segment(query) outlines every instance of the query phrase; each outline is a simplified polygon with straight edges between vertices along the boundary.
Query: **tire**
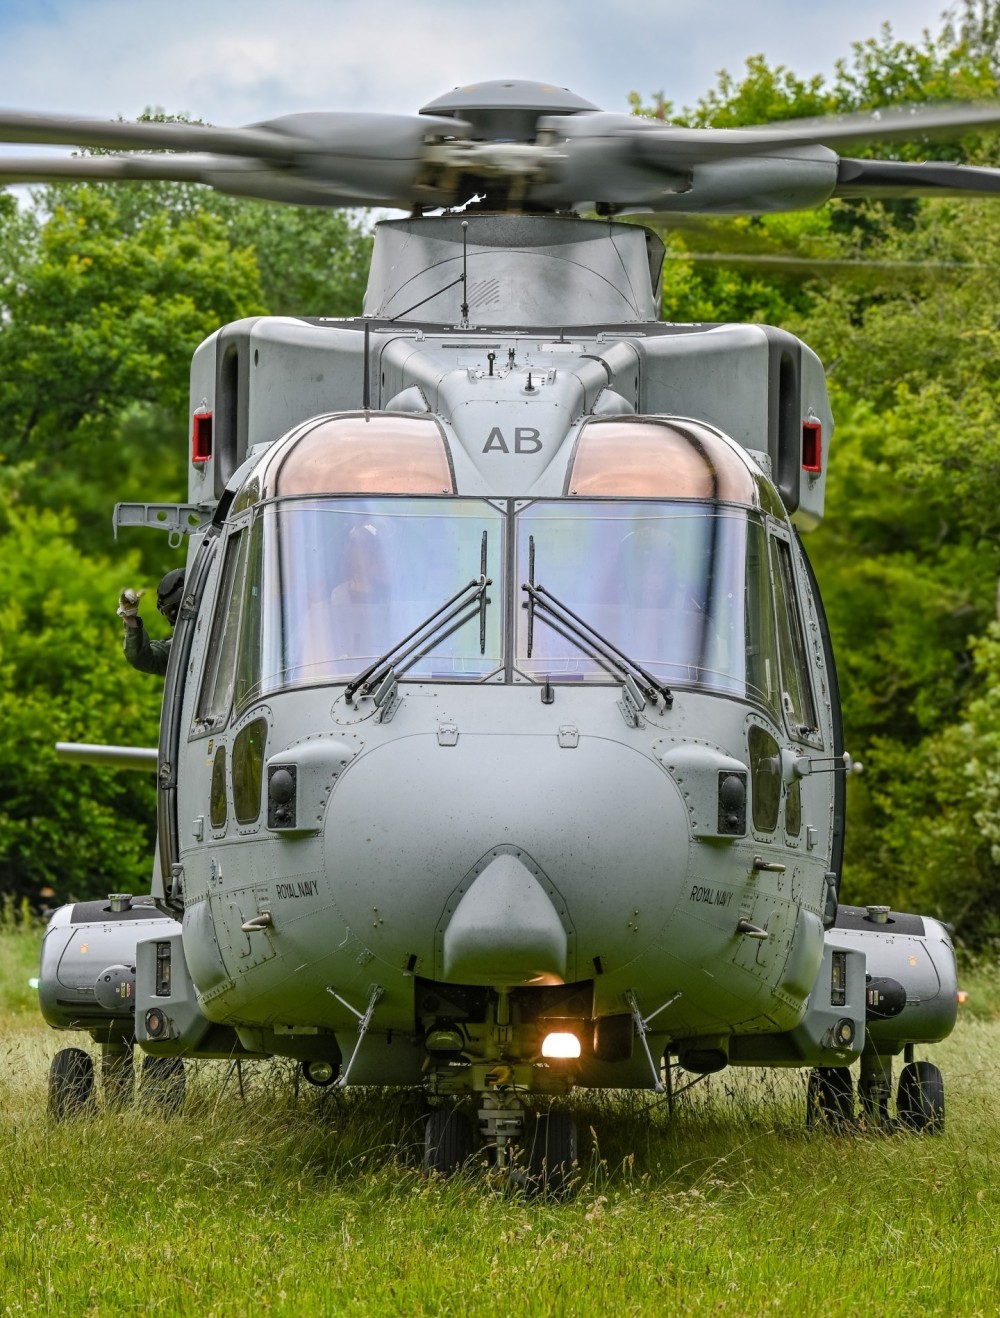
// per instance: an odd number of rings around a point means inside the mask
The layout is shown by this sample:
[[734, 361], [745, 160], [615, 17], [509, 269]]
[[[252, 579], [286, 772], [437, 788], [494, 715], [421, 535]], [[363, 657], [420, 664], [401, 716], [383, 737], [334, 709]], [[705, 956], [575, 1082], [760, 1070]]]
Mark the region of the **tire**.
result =
[[807, 1088], [807, 1102], [806, 1123], [808, 1127], [824, 1125], [832, 1129], [844, 1130], [853, 1126], [855, 1118], [855, 1101], [853, 1077], [849, 1067], [819, 1067], [810, 1071]]
[[143, 1057], [139, 1095], [143, 1105], [165, 1117], [177, 1115], [183, 1105], [186, 1093], [186, 1077], [183, 1059], [174, 1057], [157, 1057], [147, 1055]]
[[105, 1109], [111, 1111], [119, 1111], [131, 1105], [134, 1097], [135, 1072], [132, 1046], [120, 1051], [112, 1051], [107, 1048], [102, 1048], [101, 1063], [101, 1081]]
[[897, 1116], [901, 1127], [916, 1132], [938, 1134], [944, 1130], [945, 1108], [944, 1087], [942, 1073], [936, 1065], [926, 1061], [906, 1063], [901, 1072], [897, 1092]]
[[529, 1183], [537, 1192], [554, 1197], [563, 1197], [569, 1193], [577, 1177], [577, 1134], [576, 1123], [567, 1113], [551, 1112], [536, 1117], [529, 1155], [528, 1168]]
[[438, 1108], [431, 1112], [427, 1119], [425, 1130], [425, 1145], [423, 1167], [426, 1174], [435, 1173], [442, 1176], [449, 1176], [462, 1169], [473, 1154], [473, 1138], [471, 1124], [466, 1115], [453, 1108]]
[[48, 1114], [55, 1120], [61, 1120], [82, 1113], [92, 1102], [94, 1087], [94, 1063], [89, 1054], [78, 1048], [68, 1048], [59, 1051], [54, 1057], [50, 1066], [48, 1088]]

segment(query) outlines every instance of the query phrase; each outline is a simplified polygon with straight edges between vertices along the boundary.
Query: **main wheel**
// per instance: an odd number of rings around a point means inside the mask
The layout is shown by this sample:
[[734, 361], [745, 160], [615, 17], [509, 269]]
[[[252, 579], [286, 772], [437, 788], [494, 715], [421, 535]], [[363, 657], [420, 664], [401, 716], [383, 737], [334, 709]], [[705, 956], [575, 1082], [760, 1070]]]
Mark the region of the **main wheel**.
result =
[[183, 1059], [174, 1057], [157, 1057], [145, 1055], [142, 1063], [140, 1099], [145, 1105], [165, 1116], [173, 1116], [182, 1108], [186, 1093], [186, 1077]]
[[530, 1184], [539, 1191], [557, 1198], [568, 1193], [577, 1174], [577, 1134], [576, 1123], [567, 1113], [551, 1112], [536, 1117], [529, 1155], [528, 1170]]
[[845, 1067], [820, 1067], [812, 1070], [808, 1077], [806, 1126], [823, 1125], [836, 1129], [845, 1129], [854, 1124], [855, 1102], [853, 1078], [850, 1069]]
[[438, 1108], [431, 1112], [427, 1119], [425, 1130], [424, 1172], [447, 1176], [462, 1169], [473, 1153], [473, 1139], [471, 1123], [464, 1114], [452, 1108]]
[[48, 1111], [50, 1116], [57, 1120], [79, 1114], [91, 1103], [94, 1087], [94, 1064], [89, 1054], [79, 1048], [65, 1048], [56, 1054], [50, 1066], [48, 1089]]
[[900, 1124], [905, 1128], [918, 1132], [939, 1133], [944, 1129], [945, 1106], [943, 1078], [940, 1069], [928, 1061], [916, 1061], [905, 1065], [900, 1074], [897, 1095], [897, 1114]]

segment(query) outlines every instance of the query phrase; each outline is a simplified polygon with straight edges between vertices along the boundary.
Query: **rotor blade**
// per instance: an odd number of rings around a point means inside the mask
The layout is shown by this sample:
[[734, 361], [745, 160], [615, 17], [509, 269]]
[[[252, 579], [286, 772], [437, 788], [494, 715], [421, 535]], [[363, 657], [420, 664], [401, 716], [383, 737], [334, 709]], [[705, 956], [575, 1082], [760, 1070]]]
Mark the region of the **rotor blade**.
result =
[[244, 127], [220, 128], [197, 123], [111, 121], [0, 110], [0, 142], [57, 145], [112, 149], [160, 150], [211, 152], [230, 156], [287, 161], [304, 154], [342, 155], [353, 158], [375, 155], [392, 159], [410, 158], [421, 144], [435, 136], [462, 136], [468, 127], [455, 119], [356, 112], [324, 112], [291, 114]]
[[90, 182], [153, 179], [168, 181], [202, 182], [202, 170], [197, 158], [165, 155], [124, 157], [114, 156], [49, 156], [18, 156], [0, 157], [0, 185], [42, 183], [52, 181], [79, 181]]
[[[226, 194], [289, 204], [352, 208], [369, 204], [369, 192], [360, 194], [321, 180], [311, 180], [249, 161], [228, 159], [220, 156], [187, 156], [158, 153], [151, 155], [117, 156], [84, 156], [0, 157], [0, 185], [58, 182], [126, 182], [161, 181], [203, 184]], [[410, 203], [390, 198], [379, 204], [405, 206]]]
[[0, 112], [0, 141], [141, 148], [154, 154], [89, 158], [77, 162], [10, 159], [0, 162], [0, 182], [35, 182], [59, 178], [125, 180], [143, 178], [201, 182], [225, 192], [276, 201], [333, 206], [452, 207], [478, 193], [499, 210], [600, 208], [604, 212], [650, 211], [656, 217], [680, 213], [714, 215], [766, 213], [814, 208], [834, 196], [998, 192], [993, 171], [944, 165], [912, 166], [838, 160], [831, 145], [849, 141], [887, 141], [1000, 127], [1000, 105], [967, 104], [872, 112], [835, 118], [790, 121], [748, 129], [691, 129], [634, 116], [593, 111], [539, 116], [535, 142], [511, 141], [496, 120], [494, 140], [473, 140], [470, 125], [449, 117], [332, 113], [294, 114], [238, 129], [183, 123], [106, 123], [86, 119]]
[[1000, 129], [1000, 102], [961, 102], [938, 104], [923, 104], [899, 108], [878, 109], [839, 116], [785, 121], [746, 130], [756, 135], [772, 137], [775, 143], [818, 143], [836, 148], [853, 143], [870, 143], [917, 140], [927, 137], [953, 137], [976, 131]]
[[943, 274], [957, 274], [987, 268], [980, 264], [960, 261], [882, 260], [862, 258], [834, 258], [771, 254], [684, 251], [667, 253], [666, 261], [693, 262], [743, 268], [763, 267], [764, 272], [804, 279], [823, 277], [842, 276], [857, 280], [876, 280], [883, 285], [886, 276], [909, 281], [922, 278], [938, 278]]
[[908, 198], [942, 196], [994, 196], [1000, 193], [1000, 169], [960, 165], [946, 162], [927, 162], [919, 163], [841, 158], [838, 164], [838, 176], [834, 196], [846, 198]]
[[180, 147], [217, 147], [220, 154], [187, 155], [158, 150], [150, 155], [81, 158], [77, 164], [67, 164], [58, 157], [4, 160], [2, 182], [40, 182], [57, 178], [123, 180], [146, 178], [202, 182], [225, 191], [264, 199], [334, 206], [388, 205], [408, 208], [417, 195], [429, 205], [449, 204], [452, 194], [419, 185], [432, 143], [445, 137], [453, 142], [469, 131], [466, 124], [449, 118], [349, 113], [290, 114], [249, 128], [214, 129], [192, 124], [101, 123], [50, 116], [0, 114], [0, 140], [72, 143], [95, 147], [130, 145], [143, 148]]
[[248, 128], [220, 129], [206, 125], [177, 122], [118, 122], [66, 116], [0, 111], [0, 140], [10, 144], [60, 145], [112, 149], [130, 148], [147, 150], [220, 151], [229, 154], [286, 159], [289, 152], [289, 143], [271, 132]]
[[846, 144], [918, 140], [924, 137], [956, 136], [968, 131], [1000, 128], [1000, 103], [966, 103], [879, 110], [839, 116], [782, 121], [766, 125], [743, 128], [686, 128], [638, 116], [607, 113], [583, 113], [570, 117], [546, 117], [538, 125], [548, 140], [574, 141], [579, 139], [628, 140], [636, 157], [656, 168], [686, 168], [693, 164], [718, 159], [769, 154], [784, 154], [789, 148], [819, 146], [838, 148]]

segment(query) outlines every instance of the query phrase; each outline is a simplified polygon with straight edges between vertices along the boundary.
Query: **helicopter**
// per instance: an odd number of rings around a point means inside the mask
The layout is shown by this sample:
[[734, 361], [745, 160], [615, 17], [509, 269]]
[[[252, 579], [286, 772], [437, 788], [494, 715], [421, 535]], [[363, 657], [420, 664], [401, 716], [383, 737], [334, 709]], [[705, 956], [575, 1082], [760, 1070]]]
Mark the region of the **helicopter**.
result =
[[[833, 645], [802, 535], [821, 523], [833, 422], [820, 359], [790, 332], [760, 324], [667, 324], [658, 319], [663, 243], [651, 227], [678, 215], [721, 216], [818, 207], [830, 198], [997, 194], [1000, 170], [839, 157], [835, 147], [1000, 125], [996, 106], [937, 107], [727, 130], [694, 129], [603, 111], [564, 88], [512, 80], [455, 88], [414, 115], [296, 114], [239, 129], [0, 113], [3, 141], [102, 148], [105, 155], [0, 159], [0, 181], [170, 179], [288, 204], [398, 208], [409, 215], [378, 222], [363, 314], [356, 318], [254, 317], [219, 328], [192, 357], [187, 503], [117, 505], [115, 527], [153, 527], [188, 541], [185, 590], [170, 650], [157, 749], [66, 745], [64, 756], [157, 773], [157, 846], [149, 895], [69, 904], [52, 915], [43, 943], [38, 993], [46, 1021], [100, 1043], [105, 1102], [130, 1095], [135, 1044], [176, 1105], [183, 1096], [183, 1059], [291, 1058], [313, 1086], [421, 1086], [428, 1099], [425, 1169], [451, 1173], [475, 1155], [556, 1188], [569, 1182], [578, 1144], [568, 1096], [580, 1086], [673, 1093], [678, 1068], [698, 1078], [732, 1066], [808, 1068], [808, 1120], [937, 1132], [945, 1121], [942, 1072], [913, 1051], [949, 1035], [959, 1000], [949, 929], [929, 916], [839, 902], [848, 772]], [[66, 1047], [51, 1063], [49, 1109], [65, 1117], [93, 1101], [94, 1067], [88, 1052]]]

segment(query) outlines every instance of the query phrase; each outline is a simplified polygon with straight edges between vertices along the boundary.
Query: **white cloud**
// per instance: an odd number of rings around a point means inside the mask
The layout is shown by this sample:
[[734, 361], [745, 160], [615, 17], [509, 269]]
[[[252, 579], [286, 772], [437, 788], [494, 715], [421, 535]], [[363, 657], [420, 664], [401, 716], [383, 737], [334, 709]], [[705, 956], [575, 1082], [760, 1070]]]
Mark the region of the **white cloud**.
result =
[[625, 109], [628, 91], [663, 92], [678, 105], [690, 104], [711, 86], [720, 67], [739, 73], [747, 56], [759, 52], [804, 76], [831, 71], [835, 57], [849, 54], [850, 42], [874, 36], [883, 17], [891, 18], [899, 36], [915, 39], [925, 25], [937, 30], [940, 0], [885, 0], [878, 11], [865, 0], [698, 0], [550, 0], [542, 4], [511, 0], [486, 7], [463, 0], [327, 0], [286, 0], [279, 6], [259, 0], [174, 0], [169, 6], [125, 0], [57, 0], [29, 4], [0, 0], [0, 95], [6, 107], [131, 117], [149, 104], [231, 125], [302, 109], [362, 109], [409, 113], [455, 85], [497, 77], [533, 78], [565, 85], [608, 109]]

